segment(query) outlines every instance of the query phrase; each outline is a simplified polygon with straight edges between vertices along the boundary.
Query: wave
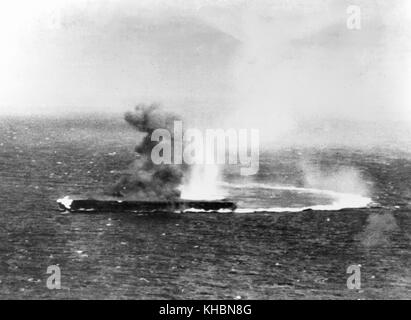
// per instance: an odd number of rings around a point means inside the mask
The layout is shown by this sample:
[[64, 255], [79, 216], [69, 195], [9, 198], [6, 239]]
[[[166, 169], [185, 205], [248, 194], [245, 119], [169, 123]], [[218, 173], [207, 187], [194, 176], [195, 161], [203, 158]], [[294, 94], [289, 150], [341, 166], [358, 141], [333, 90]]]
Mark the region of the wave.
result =
[[331, 190], [290, 186], [272, 185], [264, 183], [234, 184], [230, 183], [222, 183], [226, 186], [231, 188], [250, 189], [266, 189], [288, 191], [294, 191], [302, 193], [307, 193], [328, 196], [335, 200], [329, 204], [316, 205], [300, 207], [279, 207], [257, 208], [238, 208], [234, 211], [237, 213], [251, 213], [266, 212], [270, 213], [279, 212], [300, 212], [305, 210], [328, 211], [337, 211], [343, 209], [365, 208], [370, 206], [372, 203], [372, 199], [363, 195], [339, 192]]

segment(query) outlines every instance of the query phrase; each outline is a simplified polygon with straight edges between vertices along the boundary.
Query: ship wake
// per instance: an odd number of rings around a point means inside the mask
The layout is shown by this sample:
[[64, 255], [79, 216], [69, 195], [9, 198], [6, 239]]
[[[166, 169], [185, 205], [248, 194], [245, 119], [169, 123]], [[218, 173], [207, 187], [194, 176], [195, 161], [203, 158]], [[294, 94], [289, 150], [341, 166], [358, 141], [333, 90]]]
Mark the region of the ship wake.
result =
[[297, 207], [283, 206], [278, 206], [255, 208], [239, 207], [234, 211], [238, 213], [275, 212], [299, 212], [308, 210], [325, 211], [336, 211], [344, 209], [353, 209], [366, 208], [373, 204], [372, 198], [357, 194], [341, 192], [330, 190], [321, 189], [290, 186], [274, 185], [263, 183], [236, 184], [228, 183], [222, 184], [227, 188], [246, 190], [252, 189], [257, 190], [288, 191], [297, 195], [302, 194], [308, 194], [333, 199], [327, 204], [317, 204]]

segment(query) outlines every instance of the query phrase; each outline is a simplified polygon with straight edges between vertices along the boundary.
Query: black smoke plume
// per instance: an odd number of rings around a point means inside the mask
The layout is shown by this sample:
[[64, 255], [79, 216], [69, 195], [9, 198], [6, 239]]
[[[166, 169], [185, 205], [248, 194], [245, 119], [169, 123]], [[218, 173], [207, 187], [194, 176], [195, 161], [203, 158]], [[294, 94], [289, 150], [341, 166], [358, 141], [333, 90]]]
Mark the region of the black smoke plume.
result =
[[141, 104], [136, 106], [134, 111], [125, 113], [125, 121], [139, 132], [145, 134], [141, 142], [136, 146], [135, 150], [137, 154], [136, 158], [127, 171], [110, 190], [111, 195], [137, 199], [142, 200], [172, 200], [180, 197], [180, 187], [186, 167], [183, 165], [165, 164], [155, 165], [151, 158], [151, 151], [158, 141], [151, 141], [151, 136], [154, 130], [161, 128], [169, 130], [171, 137], [171, 147], [173, 148], [174, 137], [173, 132], [174, 121], [181, 120], [175, 114], [169, 113], [164, 111], [154, 104], [150, 105]]

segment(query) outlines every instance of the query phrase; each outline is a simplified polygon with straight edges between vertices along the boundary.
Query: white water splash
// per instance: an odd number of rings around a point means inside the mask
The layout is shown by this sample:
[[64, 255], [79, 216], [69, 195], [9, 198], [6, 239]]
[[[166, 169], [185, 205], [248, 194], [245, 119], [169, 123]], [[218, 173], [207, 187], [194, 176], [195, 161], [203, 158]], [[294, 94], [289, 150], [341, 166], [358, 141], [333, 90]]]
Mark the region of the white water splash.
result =
[[190, 179], [187, 184], [182, 185], [181, 189], [181, 198], [187, 200], [217, 200], [225, 198], [225, 194], [218, 183], [219, 179], [220, 171], [218, 166], [216, 165], [207, 164], [202, 166], [198, 165], [193, 166], [192, 171], [191, 169]]

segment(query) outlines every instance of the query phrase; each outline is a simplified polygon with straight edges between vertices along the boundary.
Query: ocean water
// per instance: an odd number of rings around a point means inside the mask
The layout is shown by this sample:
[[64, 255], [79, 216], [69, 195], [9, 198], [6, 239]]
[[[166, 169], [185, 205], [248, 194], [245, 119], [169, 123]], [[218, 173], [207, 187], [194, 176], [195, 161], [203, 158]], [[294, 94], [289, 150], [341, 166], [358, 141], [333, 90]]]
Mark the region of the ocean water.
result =
[[[90, 214], [61, 213], [57, 210], [56, 199], [68, 194], [87, 195], [101, 192], [120, 175], [134, 157], [133, 148], [139, 137], [120, 120], [99, 119], [89, 120], [73, 117], [64, 119], [42, 118], [1, 118], [0, 125], [0, 299], [110, 299], [234, 299], [338, 299], [411, 298], [411, 154], [394, 147], [361, 149], [357, 148], [305, 147], [284, 148], [262, 152], [259, 174], [248, 178], [239, 178], [235, 168], [225, 169], [221, 188], [240, 205], [235, 213], [116, 214], [112, 213]], [[347, 289], [347, 267], [354, 264], [361, 265], [361, 290]], [[49, 265], [58, 265], [61, 270], [61, 290], [49, 290], [46, 285]]]

